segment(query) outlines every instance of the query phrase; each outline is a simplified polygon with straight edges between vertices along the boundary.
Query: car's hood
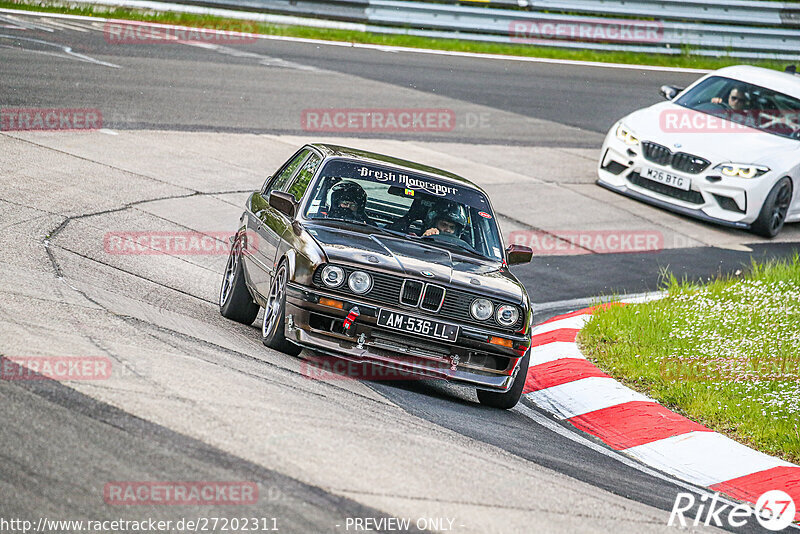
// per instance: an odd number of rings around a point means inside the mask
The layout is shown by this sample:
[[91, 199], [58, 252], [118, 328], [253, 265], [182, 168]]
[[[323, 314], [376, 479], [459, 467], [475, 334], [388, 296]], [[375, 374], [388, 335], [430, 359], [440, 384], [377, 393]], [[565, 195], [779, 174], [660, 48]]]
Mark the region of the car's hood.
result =
[[[788, 150], [800, 150], [800, 142], [728, 122], [704, 113], [691, 110], [670, 102], [664, 102], [636, 111], [621, 120], [641, 141], [651, 141], [667, 147], [674, 152], [678, 151], [700, 156], [712, 162], [712, 166], [725, 162], [748, 163], [767, 163], [771, 158]], [[693, 124], [701, 127], [685, 127]]]
[[[473, 292], [489, 295], [516, 303], [523, 303], [523, 287], [501, 262], [477, 259], [450, 252], [423, 242], [389, 236], [379, 232], [372, 233], [366, 228], [362, 231], [348, 230], [325, 224], [304, 223], [305, 228], [321, 246], [331, 263], [357, 264], [368, 270], [372, 269], [439, 283]], [[423, 270], [433, 276], [422, 275]]]

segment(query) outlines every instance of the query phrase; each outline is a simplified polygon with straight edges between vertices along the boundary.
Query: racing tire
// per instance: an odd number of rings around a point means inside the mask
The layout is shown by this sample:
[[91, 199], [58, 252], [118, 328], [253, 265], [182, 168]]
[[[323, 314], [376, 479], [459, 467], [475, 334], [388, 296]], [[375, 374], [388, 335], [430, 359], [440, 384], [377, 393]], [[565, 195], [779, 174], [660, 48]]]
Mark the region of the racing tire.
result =
[[260, 307], [253, 301], [246, 284], [242, 263], [241, 254], [242, 247], [241, 242], [241, 236], [238, 234], [231, 247], [220, 290], [219, 305], [221, 315], [226, 318], [247, 325], [252, 324], [257, 317]]
[[792, 182], [787, 176], [778, 181], [767, 196], [759, 215], [755, 222], [751, 226], [751, 231], [756, 234], [768, 238], [773, 238], [780, 232], [784, 225], [787, 213], [791, 202], [792, 192]]
[[520, 399], [525, 385], [530, 357], [530, 349], [520, 362], [520, 366], [511, 388], [506, 392], [501, 393], [483, 390], [477, 390], [478, 401], [483, 405], [495, 408], [504, 409], [509, 409], [514, 407]]
[[303, 348], [285, 339], [285, 324], [286, 316], [285, 312], [286, 292], [286, 287], [288, 279], [288, 269], [285, 260], [279, 266], [273, 279], [264, 313], [262, 325], [262, 341], [265, 346], [293, 356], [298, 356]]

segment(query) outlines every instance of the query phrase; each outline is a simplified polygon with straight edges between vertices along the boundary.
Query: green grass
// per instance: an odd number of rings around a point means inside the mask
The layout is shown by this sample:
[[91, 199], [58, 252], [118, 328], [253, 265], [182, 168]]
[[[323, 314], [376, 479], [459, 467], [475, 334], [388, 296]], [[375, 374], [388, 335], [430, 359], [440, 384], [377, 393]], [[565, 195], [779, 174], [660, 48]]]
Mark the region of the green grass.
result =
[[564, 49], [532, 46], [521, 44], [504, 44], [452, 39], [438, 39], [405, 35], [399, 35], [297, 26], [279, 26], [214, 16], [129, 9], [125, 8], [107, 8], [95, 6], [78, 6], [49, 1], [33, 2], [16, 2], [0, 0], [0, 8], [62, 13], [164, 23], [180, 25], [242, 31], [273, 35], [418, 48], [544, 58], [665, 66], [711, 69], [716, 69], [731, 65], [746, 63], [774, 69], [783, 70], [787, 63], [773, 60], [756, 61], [731, 58], [709, 58], [692, 55], [690, 49], [683, 49], [680, 54], [672, 56], [657, 54]]
[[580, 334], [579, 341], [585, 354], [602, 369], [629, 386], [650, 396], [679, 413], [757, 449], [794, 462], [800, 461], [800, 287], [800, 258], [796, 255], [791, 260], [754, 264], [746, 275], [720, 278], [705, 285], [681, 282], [670, 276], [665, 277], [668, 293], [667, 298], [643, 304], [609, 307], [596, 313]]

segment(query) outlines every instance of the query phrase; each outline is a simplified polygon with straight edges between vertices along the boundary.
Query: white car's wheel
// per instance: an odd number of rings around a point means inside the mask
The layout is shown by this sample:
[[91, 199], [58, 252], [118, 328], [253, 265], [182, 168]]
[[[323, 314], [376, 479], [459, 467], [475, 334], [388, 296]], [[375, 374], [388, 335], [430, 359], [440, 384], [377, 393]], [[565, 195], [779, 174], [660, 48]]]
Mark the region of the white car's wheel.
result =
[[758, 218], [751, 226], [753, 232], [764, 237], [771, 238], [776, 236], [783, 227], [791, 201], [792, 195], [792, 182], [787, 176], [778, 181], [767, 196]]

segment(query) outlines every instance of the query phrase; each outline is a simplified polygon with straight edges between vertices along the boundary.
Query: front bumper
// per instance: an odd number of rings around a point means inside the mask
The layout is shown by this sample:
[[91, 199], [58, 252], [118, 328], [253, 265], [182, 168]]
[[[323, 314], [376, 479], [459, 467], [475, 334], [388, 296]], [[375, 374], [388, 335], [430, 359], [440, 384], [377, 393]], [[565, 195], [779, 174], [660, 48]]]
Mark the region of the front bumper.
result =
[[[604, 141], [598, 166], [598, 184], [610, 190], [650, 204], [701, 220], [739, 229], [749, 229], [752, 222], [756, 220], [773, 181], [770, 173], [755, 179], [748, 179], [724, 176], [713, 168], [719, 162], [713, 162], [700, 174], [688, 174], [647, 160], [642, 153], [641, 146], [629, 147], [617, 139], [612, 130]], [[691, 179], [691, 189], [686, 192], [641, 177], [644, 166]]]
[[[417, 337], [377, 325], [378, 306], [355, 300], [351, 296], [336, 295], [290, 282], [287, 286], [285, 338], [308, 349], [349, 361], [367, 363], [401, 372], [419, 379], [441, 379], [481, 389], [503, 392], [510, 388], [516, 376], [521, 355], [530, 345], [530, 336], [501, 334], [461, 325], [458, 338], [452, 343]], [[361, 314], [348, 331], [340, 326], [350, 310], [357, 306]], [[491, 335], [513, 340], [513, 349], [487, 343]], [[344, 303], [342, 309], [320, 304], [320, 298], [334, 299]], [[382, 309], [418, 316], [420, 314], [389, 306], [381, 306]]]

